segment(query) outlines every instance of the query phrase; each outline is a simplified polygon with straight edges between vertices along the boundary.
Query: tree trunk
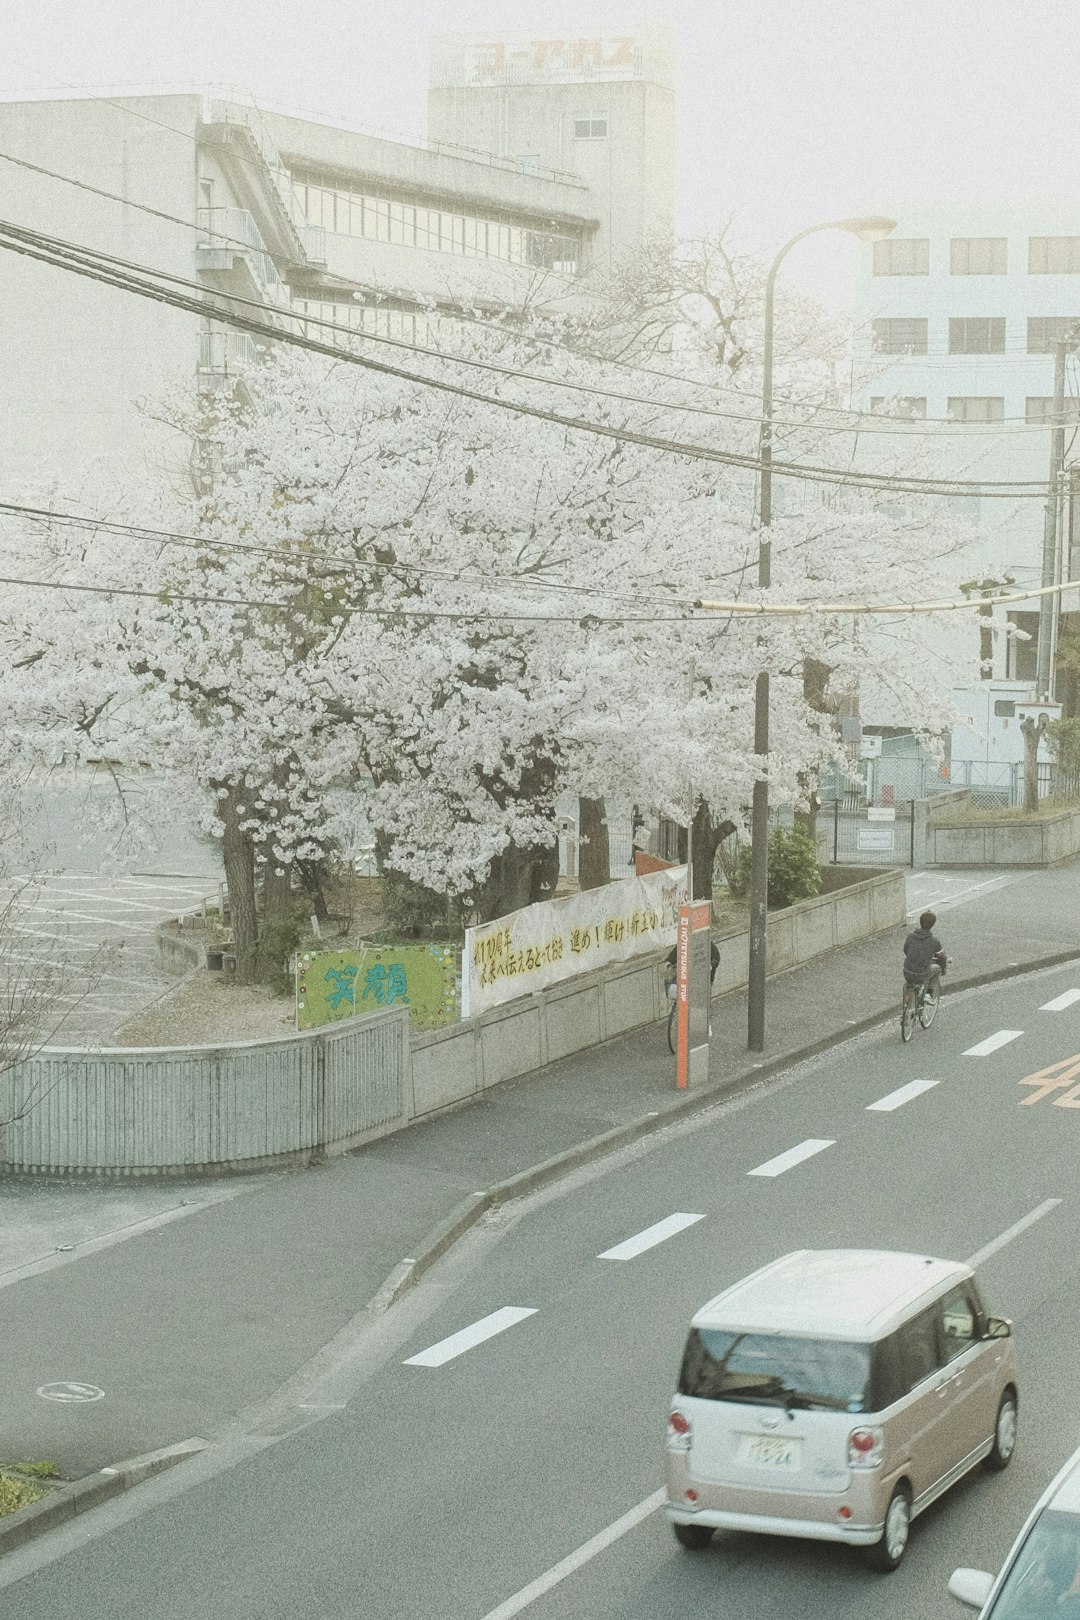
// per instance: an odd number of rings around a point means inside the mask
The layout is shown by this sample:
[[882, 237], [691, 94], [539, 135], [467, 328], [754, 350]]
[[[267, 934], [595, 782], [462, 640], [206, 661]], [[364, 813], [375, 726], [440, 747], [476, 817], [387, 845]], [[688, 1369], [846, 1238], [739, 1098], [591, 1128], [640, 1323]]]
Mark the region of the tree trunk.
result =
[[210, 785], [225, 791], [225, 797], [219, 800], [218, 808], [223, 824], [223, 859], [229, 898], [231, 925], [238, 982], [249, 982], [253, 974], [258, 937], [254, 871], [254, 848], [250, 835], [241, 829], [238, 806], [245, 789], [222, 783]]
[[580, 797], [579, 802], [579, 884], [582, 891], [598, 888], [611, 881], [609, 838], [603, 799]]
[[720, 842], [736, 829], [734, 823], [727, 819], [714, 824], [711, 808], [703, 799], [698, 805], [694, 816], [692, 848], [693, 859], [694, 899], [712, 901], [714, 889], [713, 880], [716, 852]]
[[288, 915], [292, 905], [291, 869], [277, 860], [272, 849], [268, 847], [264, 849], [263, 908], [263, 922], [265, 926], [283, 919]]
[[[806, 703], [813, 711], [824, 715], [830, 713], [827, 698], [828, 681], [832, 672], [830, 666], [816, 659], [809, 657], [803, 661], [802, 674], [803, 695]], [[800, 772], [798, 778], [800, 785], [808, 799], [808, 808], [804, 811], [796, 810], [794, 817], [794, 826], [806, 833], [816, 845], [817, 818], [820, 802], [816, 789], [817, 773], [806, 773]]]
[[1037, 767], [1039, 742], [1048, 722], [1048, 715], [1043, 711], [1039, 716], [1038, 724], [1029, 716], [1023, 719], [1020, 727], [1024, 742], [1023, 783], [1023, 810], [1028, 813], [1035, 813], [1038, 808], [1038, 772]]

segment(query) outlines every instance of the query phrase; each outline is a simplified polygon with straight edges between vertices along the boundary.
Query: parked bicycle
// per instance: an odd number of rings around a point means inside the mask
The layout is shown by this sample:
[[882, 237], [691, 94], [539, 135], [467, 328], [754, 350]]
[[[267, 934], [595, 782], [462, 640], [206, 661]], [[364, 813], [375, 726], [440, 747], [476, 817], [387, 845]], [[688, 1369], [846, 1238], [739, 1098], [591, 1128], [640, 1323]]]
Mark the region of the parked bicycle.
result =
[[674, 1055], [677, 1049], [677, 1034], [678, 988], [675, 968], [669, 965], [665, 975], [665, 986], [669, 1007], [667, 1023], [667, 1040], [670, 1052]]

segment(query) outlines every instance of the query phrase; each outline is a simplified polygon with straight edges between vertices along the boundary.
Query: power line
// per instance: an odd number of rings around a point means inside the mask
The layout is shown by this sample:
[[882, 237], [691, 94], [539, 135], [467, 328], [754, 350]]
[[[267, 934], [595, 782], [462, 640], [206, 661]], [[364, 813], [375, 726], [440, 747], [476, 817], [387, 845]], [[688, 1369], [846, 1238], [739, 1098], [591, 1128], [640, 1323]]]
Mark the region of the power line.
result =
[[[392, 377], [489, 406], [624, 443], [634, 443], [668, 454], [756, 471], [762, 466], [757, 456], [668, 439], [574, 417], [469, 389], [457, 384], [390, 365], [251, 318], [209, 302], [203, 286], [162, 272], [159, 279], [192, 288], [200, 296], [196, 299], [140, 278], [160, 274], [138, 265], [117, 269], [126, 262], [0, 221], [0, 247], [205, 318], [210, 316], [238, 329]], [[1039, 481], [925, 479], [904, 475], [888, 476], [773, 459], [775, 475], [805, 481], [916, 495], [977, 494], [985, 498], [1045, 498]], [[453, 362], [454, 356], [439, 356], [441, 363]]]
[[[1046, 425], [1018, 417], [983, 423], [958, 424], [951, 418], [920, 418], [919, 422], [898, 420], [891, 425], [878, 413], [787, 398], [783, 403], [800, 406], [816, 413], [824, 412], [847, 417], [845, 422], [825, 423], [813, 417], [802, 421], [773, 417], [774, 429], [836, 433], [876, 434], [894, 438], [915, 437], [926, 438], [999, 436], [1003, 431], [1022, 433], [1043, 431]], [[197, 223], [14, 155], [0, 152], [0, 159], [42, 176], [68, 184], [75, 188], [200, 234], [211, 234], [215, 239], [244, 248], [252, 247], [247, 240], [216, 228], [208, 233]], [[574, 382], [500, 367], [492, 363], [460, 357], [467, 364], [548, 383], [630, 402], [657, 405], [671, 409], [759, 426], [761, 414], [753, 415], [683, 402], [659, 402]], [[669, 384], [682, 383], [703, 390], [733, 393], [741, 397], [760, 398], [747, 390], [624, 361], [562, 343], [549, 335], [530, 334], [534, 342], [570, 355], [661, 380]], [[445, 312], [449, 318], [507, 335], [507, 327], [471, 315], [462, 309]], [[363, 332], [364, 338], [423, 354], [441, 353], [385, 334]], [[319, 287], [314, 290], [329, 293], [345, 288], [377, 296], [388, 296], [382, 290], [359, 283], [335, 278], [335, 285]], [[327, 329], [356, 336], [356, 329], [305, 313], [297, 318], [318, 324]], [[426, 307], [411, 295], [399, 293], [421, 310]], [[186, 138], [197, 139], [169, 125], [161, 125]], [[940, 429], [931, 434], [925, 425], [929, 423]], [[266, 308], [256, 300], [245, 300], [256, 307]], [[316, 301], [337, 303], [336, 297]]]
[[[203, 552], [208, 549], [277, 558], [299, 569], [313, 564], [318, 570], [318, 578], [352, 576], [359, 570], [389, 575], [407, 582], [413, 577], [427, 577], [457, 584], [497, 585], [517, 589], [535, 588], [589, 596], [599, 595], [597, 588], [543, 577], [533, 571], [505, 574], [484, 572], [482, 578], [406, 561], [390, 562], [323, 552], [297, 552], [283, 546], [275, 547], [184, 533], [0, 500], [0, 517], [25, 518], [38, 523], [57, 523], [93, 532], [100, 531], [120, 536], [128, 535]], [[629, 602], [639, 607], [648, 600], [640, 594], [603, 590], [606, 600]]]

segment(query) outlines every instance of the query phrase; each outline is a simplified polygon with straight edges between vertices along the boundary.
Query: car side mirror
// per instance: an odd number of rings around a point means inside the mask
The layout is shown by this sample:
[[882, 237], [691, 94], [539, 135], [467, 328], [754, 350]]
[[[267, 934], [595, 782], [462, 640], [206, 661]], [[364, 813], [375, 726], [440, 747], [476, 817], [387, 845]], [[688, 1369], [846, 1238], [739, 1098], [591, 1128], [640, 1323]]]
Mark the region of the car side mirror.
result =
[[994, 1578], [990, 1573], [970, 1568], [961, 1568], [954, 1571], [949, 1580], [947, 1589], [950, 1594], [969, 1607], [975, 1609], [981, 1609], [987, 1600], [993, 1586]]
[[984, 1337], [991, 1339], [1001, 1339], [1010, 1337], [1012, 1332], [1011, 1320], [997, 1317], [989, 1317]]

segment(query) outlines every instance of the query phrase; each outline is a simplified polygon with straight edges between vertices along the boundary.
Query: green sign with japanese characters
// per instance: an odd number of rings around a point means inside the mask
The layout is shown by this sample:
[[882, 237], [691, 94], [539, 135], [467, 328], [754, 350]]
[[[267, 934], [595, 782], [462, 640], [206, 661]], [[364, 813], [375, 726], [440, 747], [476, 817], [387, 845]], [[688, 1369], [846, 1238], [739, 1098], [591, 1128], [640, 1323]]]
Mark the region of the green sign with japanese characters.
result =
[[301, 1030], [319, 1027], [347, 1018], [392, 1007], [406, 1007], [412, 1028], [429, 1030], [458, 1020], [455, 952], [452, 946], [422, 945], [369, 947], [362, 950], [306, 952], [298, 956], [296, 980], [296, 1027]]

